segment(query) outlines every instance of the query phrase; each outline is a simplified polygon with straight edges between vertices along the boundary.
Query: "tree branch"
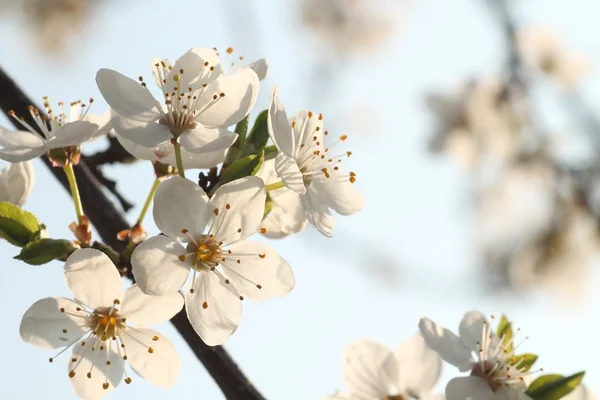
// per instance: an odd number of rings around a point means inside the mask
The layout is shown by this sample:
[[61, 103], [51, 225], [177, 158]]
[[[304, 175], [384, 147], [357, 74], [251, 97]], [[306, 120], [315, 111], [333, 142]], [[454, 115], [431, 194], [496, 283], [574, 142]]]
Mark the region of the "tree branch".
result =
[[[228, 400], [260, 400], [265, 399], [258, 390], [254, 387], [227, 352], [222, 346], [211, 347], [206, 345], [194, 331], [187, 318], [185, 310], [183, 310], [170, 320], [197, 357], [202, 363]], [[130, 227], [124, 216], [107, 197], [102, 190], [99, 182], [83, 160], [75, 169], [84, 211], [100, 235], [103, 241], [118, 251], [122, 251], [127, 243], [117, 240], [117, 233]], [[7, 74], [0, 67], [0, 107], [7, 116], [12, 109], [17, 116], [23, 117], [32, 126], [36, 126], [31, 117], [27, 107], [34, 104]], [[67, 191], [69, 191], [67, 180], [61, 169], [53, 167], [45, 155], [42, 160]], [[23, 128], [13, 119], [13, 124], [19, 129]]]

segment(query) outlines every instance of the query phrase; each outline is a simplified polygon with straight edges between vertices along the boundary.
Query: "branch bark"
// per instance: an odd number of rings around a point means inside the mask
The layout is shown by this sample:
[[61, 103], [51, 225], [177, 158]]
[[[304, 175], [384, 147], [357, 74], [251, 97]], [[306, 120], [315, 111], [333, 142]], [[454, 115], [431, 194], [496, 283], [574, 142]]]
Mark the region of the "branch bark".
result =
[[[225, 349], [221, 346], [211, 347], [206, 345], [194, 331], [187, 318], [185, 310], [181, 310], [176, 316], [172, 318], [171, 322], [220, 388], [227, 400], [263, 400], [264, 398], [243, 373]], [[117, 240], [117, 233], [130, 227], [124, 216], [107, 197], [102, 189], [101, 184], [83, 160], [74, 168], [79, 188], [84, 211], [104, 242], [119, 252], [123, 250], [127, 243]], [[34, 104], [9, 76], [0, 67], [0, 107], [7, 116], [12, 109], [18, 117], [22, 117], [33, 126], [35, 126], [27, 108]], [[60, 168], [53, 168], [49, 160], [44, 156], [42, 160], [66, 190], [70, 193], [66, 177]], [[12, 122], [19, 129], [23, 129], [18, 123], [11, 118]]]

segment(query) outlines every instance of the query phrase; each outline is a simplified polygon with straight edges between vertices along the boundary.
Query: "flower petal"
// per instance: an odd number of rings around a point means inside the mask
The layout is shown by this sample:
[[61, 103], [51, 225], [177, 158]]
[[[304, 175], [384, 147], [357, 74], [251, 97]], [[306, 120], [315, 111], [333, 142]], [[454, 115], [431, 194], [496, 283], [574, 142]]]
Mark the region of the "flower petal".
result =
[[66, 147], [75, 145], [79, 145], [91, 139], [96, 133], [99, 127], [93, 123], [85, 121], [73, 121], [75, 122], [70, 122], [59, 128], [51, 138], [46, 142], [45, 147], [47, 149]]
[[459, 328], [459, 335], [463, 344], [475, 352], [479, 351], [478, 343], [481, 343], [484, 326], [487, 322], [486, 317], [480, 311], [473, 311], [466, 313], [461, 322]]
[[232, 132], [230, 132], [225, 128], [210, 128], [199, 126], [196, 129], [184, 132], [178, 139], [178, 141], [184, 149], [195, 154], [204, 154], [228, 149], [237, 139], [238, 135]]
[[421, 335], [415, 335], [401, 343], [394, 352], [399, 365], [400, 371], [398, 386], [404, 392], [408, 392], [416, 395], [420, 398], [425, 394], [429, 393], [438, 380], [441, 373], [442, 361], [438, 354], [429, 348]]
[[175, 348], [171, 342], [164, 336], [155, 330], [143, 327], [137, 327], [134, 329], [126, 329], [121, 337], [126, 349], [128, 362], [135, 372], [155, 385], [160, 387], [167, 388], [171, 387], [178, 378], [181, 368], [181, 361]]
[[295, 147], [295, 140], [294, 133], [288, 119], [285, 109], [278, 99], [278, 90], [276, 86], [272, 93], [268, 115], [267, 122], [268, 130], [270, 137], [280, 151], [282, 151], [290, 156], [294, 155]]
[[[194, 89], [198, 88], [203, 84], [207, 84], [214, 81], [220, 77], [223, 72], [217, 55], [215, 49], [205, 48], [192, 48], [177, 59], [167, 78], [167, 83], [169, 86], [178, 84], [174, 79], [175, 75], [179, 75], [178, 80], [183, 91], [187, 91], [190, 87]], [[214, 70], [210, 71], [211, 66]]]
[[[141, 160], [154, 160], [157, 158], [154, 152], [153, 148], [145, 147], [133, 142], [130, 140], [125, 138], [116, 131], [116, 137], [119, 142], [125, 149], [128, 152], [133, 156]], [[169, 142], [168, 147], [173, 147]]]
[[467, 377], [463, 377], [455, 378], [449, 381], [446, 387], [446, 396], [447, 400], [490, 400], [495, 399], [494, 393], [484, 379], [474, 376]]
[[154, 122], [141, 122], [121, 117], [116, 117], [111, 120], [111, 123], [116, 132], [124, 138], [142, 146], [150, 148], [157, 146], [169, 141], [173, 137], [167, 126]]
[[355, 185], [348, 180], [344, 179], [332, 174], [330, 179], [322, 181], [315, 181], [312, 183], [319, 196], [326, 205], [334, 210], [341, 215], [351, 215], [360, 211], [364, 206], [364, 199], [360, 192], [357, 191]]
[[[156, 225], [164, 234], [179, 242], [186, 242], [190, 241], [190, 235], [196, 239], [203, 234], [208, 221], [207, 210], [209, 200], [205, 192], [198, 185], [191, 181], [176, 176], [160, 183], [157, 189], [154, 200], [153, 214]], [[181, 233], [186, 228], [189, 234]]]
[[252, 69], [257, 75], [260, 82], [261, 81], [262, 82], [268, 75], [269, 70], [269, 66], [267, 60], [263, 58], [262, 58], [248, 65], [247, 67]]
[[277, 173], [281, 178], [286, 187], [301, 195], [306, 194], [306, 187], [304, 183], [303, 176], [295, 159], [284, 152], [280, 150], [275, 159], [275, 168]]
[[393, 353], [388, 347], [365, 339], [350, 343], [344, 352], [342, 368], [342, 380], [354, 395], [355, 392], [369, 398], [378, 399], [387, 396], [398, 372], [398, 366]]
[[[228, 149], [228, 148], [207, 153], [196, 154], [188, 151], [184, 148], [182, 148], [182, 161], [185, 169], [205, 169], [214, 167], [223, 162], [224, 162]], [[176, 160], [174, 154], [172, 153], [163, 158], [159, 158], [160, 162], [176, 166]]]
[[[80, 313], [75, 310], [81, 306], [72, 300], [58, 297], [49, 297], [37, 301], [26, 311], [22, 318], [19, 331], [22, 340], [35, 346], [42, 349], [53, 349], [67, 346], [75, 341], [85, 333], [86, 331], [78, 326], [85, 324], [85, 317], [88, 315], [82, 313], [81, 319], [72, 315]], [[62, 309], [70, 313], [71, 315], [60, 311]]]
[[305, 228], [307, 221], [303, 209], [300, 195], [288, 189], [280, 189], [270, 193], [272, 200], [272, 208], [268, 215], [262, 221], [261, 227], [267, 230], [264, 236], [275, 239], [284, 237], [299, 232]]
[[42, 137], [37, 134], [27, 131], [11, 131], [1, 128], [0, 129], [0, 146], [1, 146], [7, 149], [16, 148], [42, 148], [44, 145], [44, 141]]
[[45, 151], [43, 147], [38, 148], [22, 147], [15, 147], [11, 148], [0, 149], [0, 159], [13, 163], [28, 161], [43, 155]]
[[[77, 396], [84, 399], [99, 399], [116, 388], [120, 383], [124, 373], [124, 362], [118, 351], [119, 348], [115, 341], [107, 341], [104, 345], [102, 351], [99, 343], [94, 344], [92, 340], [84, 346], [79, 343], [75, 345], [70, 359], [68, 365], [68, 372], [74, 371], [75, 373], [70, 379], [73, 388]], [[108, 383], [108, 387], [104, 389], [103, 385]]]
[[562, 400], [597, 400], [595, 393], [587, 386], [581, 383], [577, 388], [566, 396], [563, 397]]
[[[196, 121], [208, 127], [227, 127], [235, 124], [242, 120], [250, 111], [254, 105], [258, 94], [259, 84], [259, 80], [257, 75], [251, 68], [243, 68], [228, 76], [222, 76], [218, 79], [208, 84], [203, 93], [203, 97], [207, 98], [208, 102], [198, 103], [198, 108], [199, 112], [197, 116]], [[217, 95], [217, 98], [213, 100], [213, 97], [207, 97]]]
[[185, 305], [188, 318], [195, 331], [208, 346], [222, 345], [236, 330], [240, 322], [242, 309], [241, 300], [228, 288], [223, 280], [214, 273], [207, 270], [197, 273], [193, 294], [189, 289], [185, 294]]
[[306, 194], [300, 198], [303, 208], [304, 213], [309, 223], [319, 230], [322, 234], [328, 237], [332, 236], [335, 221], [326, 205], [321, 200], [312, 187], [309, 187]]
[[439, 325], [426, 318], [422, 318], [419, 323], [419, 329], [425, 341], [429, 347], [440, 355], [443, 360], [457, 367], [462, 372], [470, 370], [474, 362], [472, 357], [471, 350], [463, 344], [461, 340], [455, 334]]
[[115, 299], [119, 299], [121, 292], [121, 278], [115, 266], [108, 256], [98, 250], [92, 249], [78, 249], [67, 258], [64, 267], [66, 284], [73, 294], [75, 298], [91, 308], [106, 307], [110, 307]]
[[287, 261], [280, 256], [272, 247], [260, 242], [242, 241], [234, 244], [229, 248], [231, 252], [221, 264], [223, 268], [223, 274], [228, 278], [235, 290], [250, 300], [265, 300], [286, 295], [292, 290], [295, 284], [295, 279], [291, 268]]
[[[121, 300], [120, 314], [136, 324], [141, 325], [157, 325], [169, 320], [183, 308], [184, 302], [182, 295], [177, 291], [173, 291], [163, 296], [150, 296], [143, 293], [136, 283], [126, 290]], [[186, 278], [190, 272], [186, 271]], [[173, 279], [170, 274], [167, 278]]]
[[163, 296], [175, 293], [184, 285], [189, 275], [190, 269], [189, 264], [180, 261], [179, 256], [185, 256], [186, 252], [185, 248], [168, 237], [158, 235], [148, 239], [139, 244], [134, 251], [131, 258], [132, 272], [136, 282], [142, 292], [152, 296]]
[[294, 135], [294, 151], [293, 156], [296, 157], [302, 152], [310, 151], [310, 154], [317, 150], [321, 150], [323, 154], [324, 144], [323, 134], [324, 132], [323, 120], [322, 115], [317, 116], [313, 113], [308, 111], [300, 111], [291, 119]]
[[116, 71], [102, 68], [98, 71], [96, 77], [96, 82], [101, 93], [106, 101], [113, 110], [123, 117], [143, 122], [156, 121], [161, 115], [157, 108], [159, 105], [147, 88], [143, 87], [140, 83], [129, 78]]
[[23, 205], [32, 189], [35, 181], [35, 177], [33, 165], [29, 160], [24, 162], [9, 164], [2, 173], [6, 175], [6, 196], [2, 195], [2, 201], [8, 201], [19, 206]]
[[209, 210], [215, 214], [214, 220], [210, 232], [214, 235], [217, 240], [221, 241], [226, 245], [247, 238], [258, 231], [264, 212], [266, 196], [265, 186], [261, 178], [250, 176], [226, 184], [218, 188], [215, 192], [213, 197], [210, 201]]

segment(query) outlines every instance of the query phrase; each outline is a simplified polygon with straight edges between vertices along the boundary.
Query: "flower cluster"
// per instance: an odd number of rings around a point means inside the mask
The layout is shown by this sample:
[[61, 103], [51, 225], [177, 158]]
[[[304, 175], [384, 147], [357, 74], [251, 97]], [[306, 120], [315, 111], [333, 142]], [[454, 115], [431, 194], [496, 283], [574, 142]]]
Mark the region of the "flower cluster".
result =
[[[0, 212], [11, 223], [0, 226], [2, 237], [23, 248], [17, 258], [35, 266], [56, 259], [64, 261], [65, 280], [74, 299], [52, 297], [36, 301], [23, 316], [20, 333], [23, 340], [43, 349], [63, 349], [49, 359], [52, 363], [62, 354], [70, 350], [68, 376], [78, 397], [96, 400], [115, 388], [122, 381], [132, 383], [128, 368], [160, 387], [170, 387], [175, 381], [182, 366], [174, 347], [164, 336], [148, 327], [169, 320], [184, 308], [192, 328], [208, 346], [223, 345], [239, 326], [243, 300], [260, 301], [285, 296], [296, 286], [292, 267], [271, 245], [249, 239], [258, 232], [267, 238], [279, 238], [299, 232], [309, 223], [329, 238], [333, 233], [333, 211], [346, 216], [362, 210], [364, 200], [355, 188], [356, 173], [343, 173], [339, 164], [352, 153], [336, 151], [345, 135], [329, 145], [322, 114], [302, 110], [289, 120], [274, 90], [269, 108], [259, 115], [251, 132], [247, 132], [249, 114], [255, 104], [260, 83], [268, 74], [268, 63], [261, 59], [247, 66], [227, 68], [216, 49], [193, 48], [171, 64], [167, 59], [153, 59], [151, 70], [159, 92], [155, 97], [143, 78], [131, 79], [114, 70], [99, 69], [96, 84], [110, 108], [104, 115], [89, 115], [89, 105], [73, 102], [68, 116], [61, 101], [57, 114], [44, 97], [45, 113], [31, 106], [28, 115], [10, 114], [25, 131], [0, 130], [0, 159], [15, 163], [4, 169], [0, 194], [7, 205]], [[156, 179], [136, 224], [116, 234], [120, 240], [129, 240], [125, 250], [120, 252], [92, 240], [89, 220], [82, 205], [74, 167], [80, 162], [82, 144], [107, 134], [113, 135], [136, 158], [153, 161]], [[44, 155], [66, 172], [78, 220], [70, 225], [76, 240], [48, 239], [33, 215], [20, 209], [33, 185], [33, 171], [29, 160]], [[197, 183], [184, 177], [188, 168], [211, 168], [211, 183]], [[161, 234], [148, 238], [142, 222], [153, 201], [152, 216]], [[122, 294], [120, 273], [132, 276], [136, 283]], [[233, 49], [228, 48], [222, 58], [232, 57]]]

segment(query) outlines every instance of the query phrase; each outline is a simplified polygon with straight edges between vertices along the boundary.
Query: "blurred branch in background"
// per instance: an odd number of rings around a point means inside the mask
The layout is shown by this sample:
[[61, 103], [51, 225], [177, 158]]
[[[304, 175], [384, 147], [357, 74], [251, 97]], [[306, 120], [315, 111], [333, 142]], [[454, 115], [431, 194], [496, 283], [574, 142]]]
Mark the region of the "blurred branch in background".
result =
[[[184, 308], [171, 321], [174, 326], [206, 369], [222, 391], [227, 399], [243, 400], [264, 399], [239, 368], [235, 362], [222, 346], [211, 347], [206, 345], [195, 332], [189, 322]], [[84, 210], [104, 242], [118, 252], [123, 251], [127, 242], [121, 241], [117, 238], [118, 233], [131, 227], [124, 216], [105, 195], [100, 184], [84, 160], [74, 167]], [[27, 108], [33, 103], [8, 75], [0, 68], [0, 107], [7, 116], [12, 109], [16, 115], [22, 116], [32, 126], [36, 126]], [[53, 168], [47, 157], [42, 157], [43, 161], [68, 192], [68, 183], [64, 173], [60, 168]], [[121, 273], [132, 279], [130, 267]], [[15, 123], [16, 129], [20, 128], [19, 124]]]
[[[480, 264], [485, 282], [499, 288], [526, 290], [538, 287], [550, 288], [570, 298], [576, 298], [581, 292], [599, 247], [598, 185], [600, 181], [599, 156], [600, 120], [577, 91], [577, 85], [589, 70], [586, 58], [564, 48], [554, 33], [545, 28], [523, 27], [515, 22], [513, 6], [520, 4], [509, 0], [484, 0], [497, 19], [506, 43], [506, 64], [502, 69], [483, 78], [477, 77], [459, 89], [457, 95], [428, 94], [425, 102], [436, 117], [437, 124], [428, 146], [433, 153], [448, 153], [463, 166], [471, 181], [475, 208]], [[555, 128], [540, 111], [538, 91], [549, 84], [576, 130], [566, 135], [560, 132], [565, 128]], [[591, 155], [572, 155], [577, 145], [595, 149]]]

